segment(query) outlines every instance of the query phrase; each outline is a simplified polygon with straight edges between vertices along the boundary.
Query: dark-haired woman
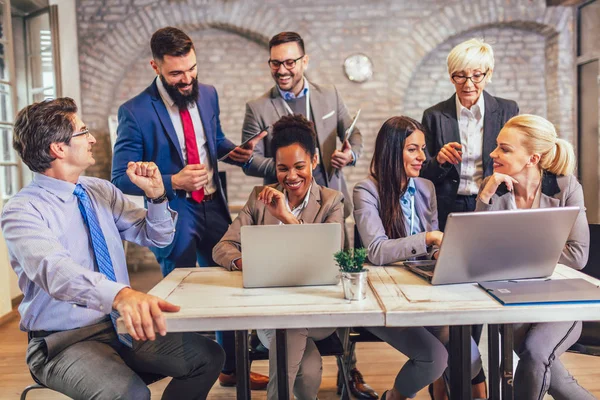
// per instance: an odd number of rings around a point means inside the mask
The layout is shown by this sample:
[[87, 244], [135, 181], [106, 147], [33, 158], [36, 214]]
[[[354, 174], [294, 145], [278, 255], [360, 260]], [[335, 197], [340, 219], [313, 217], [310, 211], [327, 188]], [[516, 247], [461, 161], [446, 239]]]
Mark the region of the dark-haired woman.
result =
[[[278, 183], [266, 186], [256, 187], [251, 194], [245, 206], [213, 251], [213, 258], [220, 265], [229, 269], [243, 269], [241, 249], [240, 228], [245, 225], [266, 225], [312, 223], [343, 223], [343, 197], [340, 192], [320, 186], [313, 180], [312, 170], [317, 166], [316, 143], [316, 136], [313, 125], [300, 115], [289, 115], [281, 118], [273, 127], [272, 152], [275, 156], [276, 172]], [[312, 400], [316, 398], [321, 381], [322, 369], [321, 357], [314, 341], [322, 340], [334, 332], [336, 328], [287, 329], [287, 362], [289, 387], [293, 389], [294, 396], [300, 400]], [[277, 380], [275, 330], [259, 330], [258, 335], [262, 343], [269, 349], [269, 373], [270, 379], [267, 389], [267, 399], [274, 400], [278, 399], [276, 384]]]
[[[354, 216], [362, 244], [367, 248], [369, 261], [377, 266], [399, 261], [416, 258], [435, 258], [443, 235], [438, 229], [437, 209], [434, 185], [429, 181], [418, 177], [425, 158], [425, 138], [421, 124], [411, 118], [401, 116], [388, 119], [381, 128], [377, 136], [369, 177], [354, 187]], [[447, 327], [387, 328], [368, 328], [376, 335], [410, 358], [397, 375], [393, 389], [385, 392], [382, 398], [389, 400], [412, 398], [420, 390], [438, 379], [447, 367], [447, 351], [445, 347], [449, 339]], [[472, 376], [476, 375], [482, 367], [476, 347], [472, 342], [473, 361], [472, 366]]]

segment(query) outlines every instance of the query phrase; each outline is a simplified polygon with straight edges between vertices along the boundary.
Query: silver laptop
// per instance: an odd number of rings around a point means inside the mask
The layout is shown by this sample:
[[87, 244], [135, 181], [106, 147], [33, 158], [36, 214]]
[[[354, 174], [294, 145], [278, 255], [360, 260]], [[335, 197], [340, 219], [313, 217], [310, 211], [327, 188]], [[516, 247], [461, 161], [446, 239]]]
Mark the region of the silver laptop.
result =
[[444, 284], [547, 277], [552, 274], [579, 212], [579, 207], [557, 207], [526, 210], [518, 210], [483, 212], [453, 213], [449, 215], [437, 262], [433, 261], [408, 261], [404, 263], [409, 269], [431, 281], [433, 285]]
[[339, 273], [333, 255], [340, 250], [342, 237], [341, 224], [337, 223], [329, 224], [273, 225], [253, 226], [242, 226], [241, 231], [241, 238], [243, 269], [243, 287], [248, 288], [291, 286], [322, 285], [337, 284], [339, 280]]

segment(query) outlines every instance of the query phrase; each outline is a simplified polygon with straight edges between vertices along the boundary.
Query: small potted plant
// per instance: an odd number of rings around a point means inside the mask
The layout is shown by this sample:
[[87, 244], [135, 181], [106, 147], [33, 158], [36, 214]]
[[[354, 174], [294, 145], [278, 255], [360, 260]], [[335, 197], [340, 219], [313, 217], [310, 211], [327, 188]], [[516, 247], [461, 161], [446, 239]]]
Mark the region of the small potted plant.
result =
[[345, 298], [349, 300], [361, 300], [366, 298], [367, 282], [367, 278], [368, 270], [363, 267], [364, 261], [366, 260], [367, 252], [366, 248], [358, 248], [354, 249], [342, 250], [334, 254], [335, 261], [340, 269]]

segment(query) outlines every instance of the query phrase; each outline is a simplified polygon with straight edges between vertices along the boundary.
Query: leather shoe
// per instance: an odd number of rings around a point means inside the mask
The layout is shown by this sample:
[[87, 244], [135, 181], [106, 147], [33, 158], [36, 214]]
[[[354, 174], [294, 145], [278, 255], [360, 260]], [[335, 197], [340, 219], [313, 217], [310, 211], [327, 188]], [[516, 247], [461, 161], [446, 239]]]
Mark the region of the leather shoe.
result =
[[365, 383], [364, 379], [360, 371], [355, 368], [350, 371], [350, 379], [348, 383], [348, 386], [352, 395], [358, 399], [373, 400], [379, 399], [378, 394], [369, 385]]
[[[268, 384], [269, 380], [267, 376], [261, 374], [250, 372], [250, 390], [265, 390]], [[232, 387], [237, 385], [237, 377], [235, 373], [227, 374], [221, 372], [218, 378], [220, 386], [227, 387]]]

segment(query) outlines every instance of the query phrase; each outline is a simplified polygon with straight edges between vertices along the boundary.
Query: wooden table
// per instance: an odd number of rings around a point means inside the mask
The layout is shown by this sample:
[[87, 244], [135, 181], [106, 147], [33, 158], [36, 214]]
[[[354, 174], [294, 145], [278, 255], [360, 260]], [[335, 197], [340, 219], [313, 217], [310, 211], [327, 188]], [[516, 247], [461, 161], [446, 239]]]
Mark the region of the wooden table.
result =
[[[237, 379], [237, 399], [249, 399], [247, 333], [248, 329], [277, 329], [277, 353], [284, 356], [278, 358], [278, 371], [287, 371], [285, 356], [285, 335], [285, 329], [298, 328], [315, 328], [355, 326], [385, 326], [384, 314], [373, 292], [369, 289], [366, 300], [358, 302], [345, 300], [341, 285], [271, 288], [260, 288], [244, 289], [242, 283], [242, 273], [237, 271], [230, 272], [218, 267], [208, 268], [185, 268], [175, 269], [149, 292], [181, 307], [179, 313], [165, 313], [167, 332], [227, 330], [236, 330]], [[287, 373], [279, 373], [278, 387], [280, 399], [288, 399]], [[125, 328], [119, 323], [119, 332]]]
[[[423, 326], [450, 325], [450, 358], [451, 376], [455, 377], [451, 383], [451, 399], [471, 399], [470, 372], [470, 324], [489, 324], [490, 399], [499, 400], [499, 375], [492, 372], [498, 370], [498, 332], [503, 324], [502, 346], [504, 370], [502, 374], [503, 394], [504, 399], [512, 399], [512, 340], [511, 323], [577, 320], [600, 320], [600, 307], [596, 304], [560, 304], [504, 307], [475, 284], [465, 284], [434, 286], [400, 266], [377, 267], [369, 266], [370, 285], [366, 301], [352, 302], [344, 299], [341, 285], [250, 289], [243, 288], [241, 272], [231, 272], [217, 267], [176, 269], [149, 292], [182, 307], [179, 312], [165, 314], [168, 332], [236, 330], [237, 379], [237, 399], [249, 399], [247, 329], [277, 329], [277, 357], [279, 398], [288, 399], [287, 366], [285, 352], [285, 329], [302, 328], [364, 326]], [[583, 278], [600, 286], [600, 281], [560, 264], [551, 279]], [[124, 326], [119, 322], [119, 332], [124, 332]]]
[[[569, 320], [600, 320], [600, 308], [597, 303], [567, 304], [555, 304], [505, 307], [491, 297], [476, 284], [461, 284], [433, 286], [421, 278], [401, 266], [390, 266], [386, 267], [370, 267], [370, 282], [385, 311], [386, 317], [386, 326], [423, 326], [450, 325], [450, 364], [452, 377], [460, 376], [464, 379], [451, 379], [451, 398], [463, 400], [471, 398], [470, 372], [470, 324], [489, 324], [490, 349], [489, 353], [490, 367], [490, 399], [499, 399], [499, 387], [498, 376], [493, 372], [498, 370], [498, 337], [499, 325], [515, 323], [564, 321]], [[512, 398], [512, 333], [509, 325], [505, 325], [502, 344], [504, 369], [503, 374], [503, 398]], [[559, 264], [551, 278], [555, 279], [582, 278], [600, 286], [600, 281], [580, 272]]]

